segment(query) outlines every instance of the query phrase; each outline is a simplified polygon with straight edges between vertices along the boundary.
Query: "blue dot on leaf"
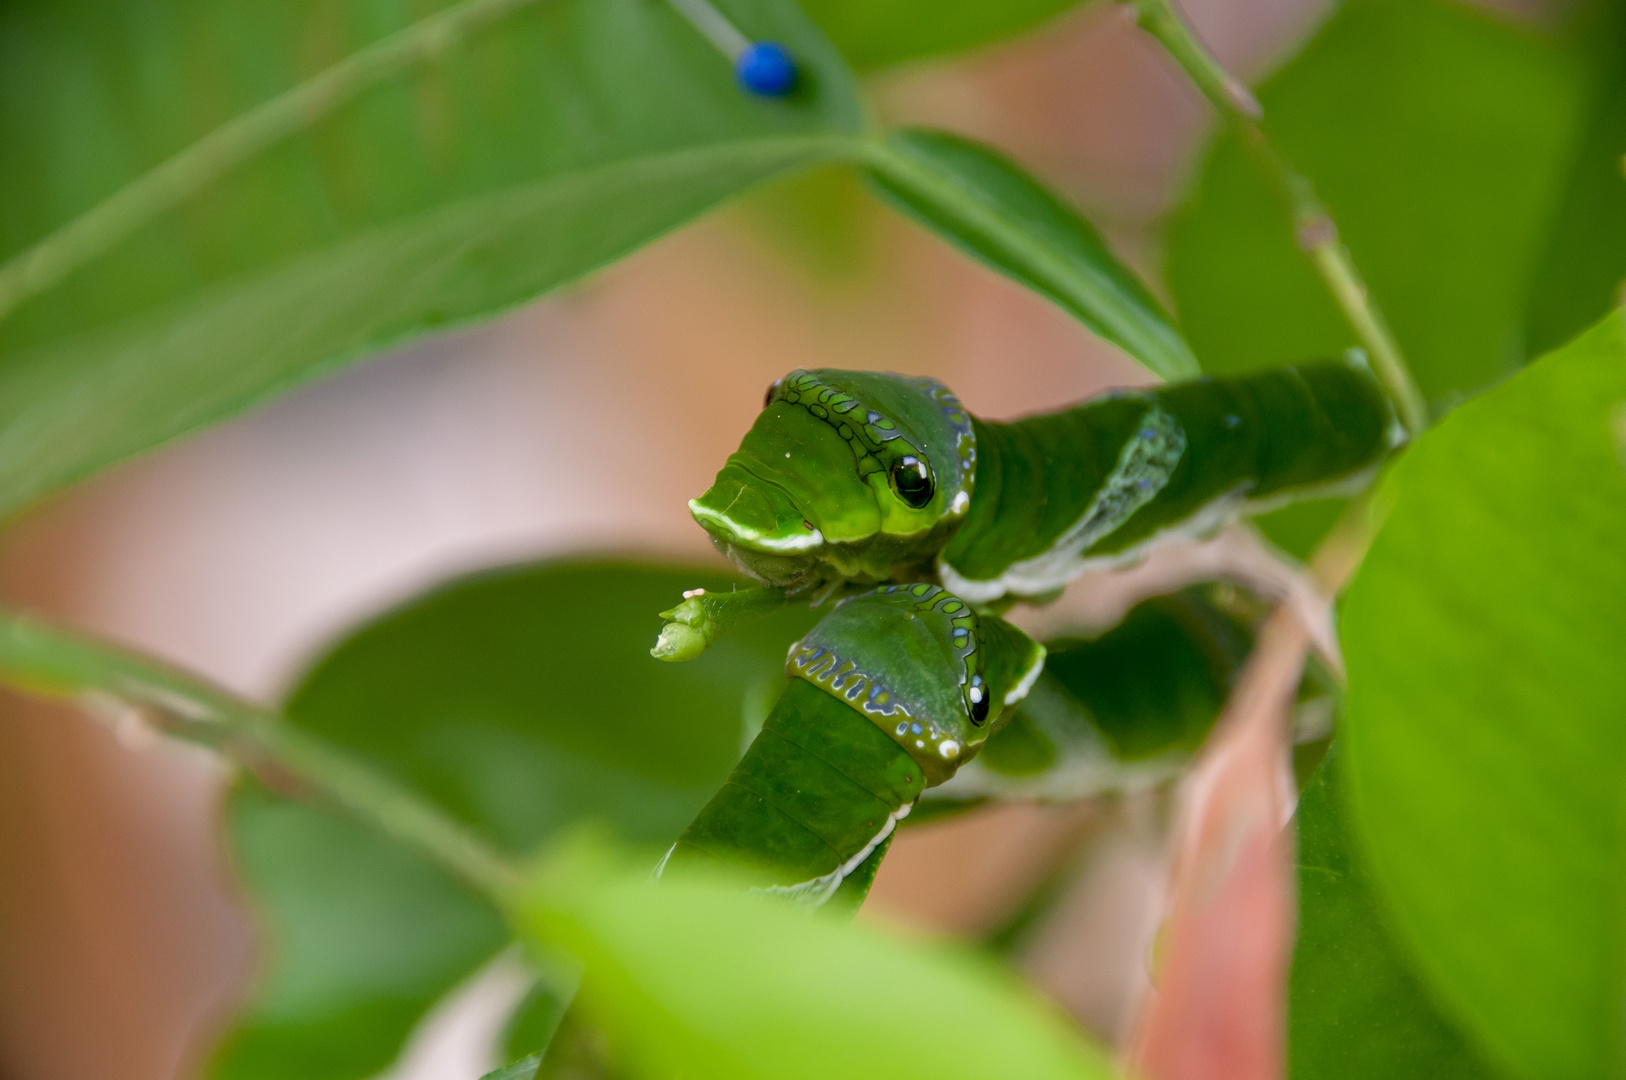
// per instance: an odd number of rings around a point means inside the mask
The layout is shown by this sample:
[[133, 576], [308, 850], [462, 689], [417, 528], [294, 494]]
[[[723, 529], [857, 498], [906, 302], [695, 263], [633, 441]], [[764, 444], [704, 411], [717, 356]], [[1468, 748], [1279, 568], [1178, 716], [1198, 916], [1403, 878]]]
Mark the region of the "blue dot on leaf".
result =
[[795, 87], [798, 73], [794, 60], [784, 47], [772, 41], [760, 41], [752, 44], [739, 55], [735, 63], [736, 78], [740, 86], [747, 91], [760, 96], [779, 97], [789, 94]]

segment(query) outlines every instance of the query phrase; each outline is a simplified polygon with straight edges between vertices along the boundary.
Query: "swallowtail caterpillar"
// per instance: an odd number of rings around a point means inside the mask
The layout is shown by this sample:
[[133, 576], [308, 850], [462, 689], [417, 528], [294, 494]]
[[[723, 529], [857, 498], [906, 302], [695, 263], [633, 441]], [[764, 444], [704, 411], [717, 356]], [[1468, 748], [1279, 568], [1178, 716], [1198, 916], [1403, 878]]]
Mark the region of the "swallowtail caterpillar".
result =
[[1052, 593], [1082, 572], [1133, 563], [1162, 538], [1205, 533], [1239, 514], [1271, 508], [1293, 498], [1358, 487], [1400, 439], [1391, 402], [1363, 360], [1356, 356], [1097, 396], [1075, 406], [1010, 422], [983, 421], [969, 414], [948, 388], [929, 378], [826, 369], [794, 371], [771, 386], [762, 413], [705, 493], [690, 502], [691, 512], [723, 553], [768, 590], [690, 600], [672, 611], [654, 655], [673, 660], [690, 658], [733, 625], [788, 598], [889, 581], [929, 581], [943, 584], [964, 600], [986, 608]]
[[1279, 368], [1257, 374], [1106, 394], [1068, 409], [1007, 423], [981, 421], [967, 413], [947, 387], [931, 379], [835, 370], [795, 371], [774, 384], [754, 426], [691, 511], [724, 553], [767, 587], [736, 594], [690, 596], [673, 612], [654, 653], [667, 659], [687, 659], [733, 625], [797, 596], [891, 582], [840, 604], [791, 650], [788, 688], [733, 774], [663, 860], [662, 871], [714, 859], [751, 868], [759, 887], [813, 905], [858, 906], [896, 828], [926, 787], [945, 783], [999, 729], [1042, 672], [1044, 649], [992, 613], [1001, 604], [1051, 593], [1085, 570], [1132, 561], [1159, 539], [1209, 530], [1236, 514], [1297, 496], [1362, 483], [1395, 444], [1398, 428], [1388, 398], [1363, 363], [1351, 359]]
[[720, 860], [753, 875], [758, 888], [805, 905], [857, 909], [900, 821], [907, 816], [924, 788], [947, 781], [1010, 717], [1043, 668], [1044, 649], [1002, 618], [976, 613], [967, 603], [936, 584], [892, 584], [842, 601], [789, 651], [787, 687], [739, 764], [663, 860], [657, 874], [678, 873], [695, 864]]

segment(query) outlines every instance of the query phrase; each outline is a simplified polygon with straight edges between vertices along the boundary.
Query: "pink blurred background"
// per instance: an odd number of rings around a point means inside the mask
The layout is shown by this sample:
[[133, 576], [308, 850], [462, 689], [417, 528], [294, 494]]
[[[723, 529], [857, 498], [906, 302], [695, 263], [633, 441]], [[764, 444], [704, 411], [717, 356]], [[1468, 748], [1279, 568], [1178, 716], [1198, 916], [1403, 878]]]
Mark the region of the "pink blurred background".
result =
[[[242, 693], [271, 702], [320, 644], [360, 618], [459, 570], [591, 549], [715, 559], [685, 510], [753, 419], [764, 386], [793, 366], [867, 367], [933, 374], [954, 387], [972, 411], [997, 417], [1053, 406], [1145, 375], [1060, 312], [858, 197], [850, 182], [819, 178], [753, 196], [556, 297], [485, 328], [408, 348], [107, 475], [37, 510], [2, 539], [0, 587], [7, 599], [195, 669]], [[225, 866], [214, 820], [223, 771], [201, 751], [127, 741], [81, 717], [5, 695], [0, 707], [0, 1078], [7, 1080], [164, 1080], [193, 1074], [200, 1050], [246, 990], [256, 958], [251, 926]], [[924, 66], [884, 77], [876, 88], [889, 119], [935, 123], [995, 142], [1075, 200], [1154, 281], [1157, 225], [1185, 184], [1209, 122], [1197, 97], [1115, 6], [1091, 5], [1028, 38], [965, 61]], [[1148, 949], [1164, 908], [1166, 798], [1155, 795], [1061, 809], [1011, 805], [901, 835], [865, 915], [956, 935], [990, 928], [1060, 859], [1076, 864], [1058, 908], [1021, 955], [1034, 979], [1106, 1040], [1122, 1041], [1146, 981]], [[1191, 19], [1224, 62], [1248, 78], [1267, 72], [1324, 14], [1323, 0], [1190, 0]], [[484, 1065], [470, 1022], [448, 1022], [392, 1075], [474, 1080]], [[823, 206], [827, 216], [794, 223], [794, 207]]]

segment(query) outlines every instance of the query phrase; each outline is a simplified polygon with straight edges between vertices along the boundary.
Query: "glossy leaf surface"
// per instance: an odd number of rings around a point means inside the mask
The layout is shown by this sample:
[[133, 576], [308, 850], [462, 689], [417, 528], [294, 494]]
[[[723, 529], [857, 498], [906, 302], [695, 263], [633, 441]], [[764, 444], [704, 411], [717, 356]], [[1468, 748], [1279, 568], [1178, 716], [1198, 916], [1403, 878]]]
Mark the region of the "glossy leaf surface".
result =
[[1297, 810], [1299, 920], [1289, 987], [1289, 1075], [1307, 1080], [1364, 1080], [1369, 1077], [1470, 1080], [1495, 1080], [1499, 1075], [1480, 1059], [1459, 1031], [1445, 1019], [1411, 968], [1411, 959], [1394, 937], [1387, 912], [1382, 907], [1364, 860], [1349, 831], [1341, 752], [1335, 744], [1300, 797]]
[[[786, 101], [753, 98], [736, 88], [728, 62], [666, 4], [634, 0], [552, 0], [521, 5], [424, 62], [388, 71], [171, 207], [152, 212], [48, 291], [24, 301], [0, 327], [0, 512], [118, 459], [222, 418], [300, 381], [414, 336], [493, 315], [589, 272], [680, 224], [728, 195], [773, 174], [850, 151], [861, 113], [845, 65], [813, 26], [786, 0], [722, 0], [721, 5], [745, 32], [785, 42], [803, 69], [802, 89]], [[421, 8], [363, 3], [149, 0], [114, 7], [81, 1], [7, 5], [0, 27], [0, 258], [19, 253], [233, 118], [411, 25]]]
[[1625, 821], [1622, 778], [1626, 775], [1626, 667], [1619, 660], [1626, 634], [1626, 461], [1622, 457], [1622, 410], [1626, 405], [1626, 339], [1617, 314], [1568, 346], [1451, 415], [1409, 450], [1379, 494], [1383, 526], [1345, 600], [1342, 629], [1350, 686], [1343, 734], [1358, 829], [1372, 852], [1375, 875], [1423, 978], [1474, 1041], [1517, 1077], [1571, 1078], [1616, 1075], [1622, 1067], [1622, 1002], [1626, 1000]]
[[[741, 753], [744, 702], [781, 681], [786, 646], [812, 619], [805, 607], [777, 614], [686, 665], [663, 664], [647, 655], [663, 607], [687, 587], [730, 588], [715, 571], [617, 563], [551, 563], [487, 573], [452, 583], [378, 618], [330, 650], [294, 694], [287, 709], [294, 720], [410, 785], [494, 841], [523, 852], [566, 823], [593, 818], [627, 839], [651, 845], [650, 866], [720, 784]], [[233, 804], [233, 847], [269, 932], [267, 979], [229, 1041], [220, 1075], [230, 1078], [292, 1075], [363, 1080], [388, 1065], [425, 1009], [498, 951], [505, 937], [494, 913], [413, 854], [327, 813], [245, 793]], [[557, 1015], [557, 1005], [526, 1009], [523, 1053], [533, 1052]]]
[[988, 266], [1047, 297], [1156, 374], [1170, 380], [1198, 375], [1197, 360], [1165, 311], [1134, 273], [1114, 256], [1091, 224], [1013, 163], [989, 147], [938, 131], [910, 130], [890, 134], [871, 152], [868, 177], [886, 200]]
[[[607, 1032], [623, 1060], [640, 1076], [700, 1076], [721, 1080], [821, 1080], [834, 1076], [859, 1080], [920, 1076], [941, 1080], [1018, 1076], [1031, 1080], [1103, 1078], [1113, 1075], [1103, 1056], [1080, 1040], [1069, 1023], [988, 961], [957, 950], [907, 943], [867, 927], [847, 925], [744, 893], [732, 879], [671, 881], [651, 889], [640, 867], [617, 868], [581, 846], [548, 862], [522, 915], [537, 940], [570, 951], [587, 966], [580, 1003]], [[950, 1017], [965, 1020], [944, 1031]]]

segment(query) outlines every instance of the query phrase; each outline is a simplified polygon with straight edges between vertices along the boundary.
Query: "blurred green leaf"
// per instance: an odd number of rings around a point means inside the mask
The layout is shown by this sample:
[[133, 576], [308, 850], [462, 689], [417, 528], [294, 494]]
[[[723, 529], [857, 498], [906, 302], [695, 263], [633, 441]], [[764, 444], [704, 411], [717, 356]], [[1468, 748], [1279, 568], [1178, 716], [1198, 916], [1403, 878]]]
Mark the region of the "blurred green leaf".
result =
[[1350, 684], [1343, 734], [1355, 817], [1401, 935], [1426, 981], [1467, 1033], [1516, 1076], [1560, 1079], [1614, 1075], [1621, 1071], [1626, 839], [1622, 778], [1626, 775], [1626, 667], [1619, 652], [1626, 637], [1626, 471], [1619, 442], [1626, 395], [1626, 329], [1616, 314], [1583, 337], [1444, 419], [1400, 459], [1378, 496], [1384, 524], [1344, 602], [1342, 632]]
[[486, 572], [437, 589], [354, 632], [311, 670], [286, 706], [291, 720], [392, 774], [509, 850], [528, 851], [562, 825], [586, 818], [608, 821], [626, 840], [666, 847], [712, 795], [741, 755], [744, 707], [749, 692], [782, 679], [785, 650], [814, 619], [807, 607], [798, 604], [754, 623], [751, 633], [725, 637], [698, 659], [684, 664], [660, 663], [647, 652], [662, 622], [656, 613], [692, 587], [725, 592], [739, 582], [710, 568], [677, 568], [634, 563], [565, 561]]
[[641, 1077], [695, 1076], [716, 1080], [896, 1080], [900, 1077], [963, 1078], [1104, 1078], [1114, 1075], [1104, 1056], [1084, 1042], [1061, 1016], [989, 961], [962, 950], [911, 943], [744, 893], [731, 883], [669, 879], [652, 889], [641, 867], [613, 868], [604, 855], [581, 844], [551, 859], [537, 879], [528, 908], [519, 914], [537, 940], [569, 951], [587, 966], [580, 999], [628, 1065]]
[[[802, 89], [786, 101], [753, 98], [735, 87], [729, 63], [666, 4], [643, 0], [548, 0], [520, 7], [429, 61], [394, 71], [154, 217], [0, 322], [0, 512], [114, 461], [205, 425], [342, 364], [424, 333], [488, 317], [595, 270], [764, 177], [852, 152], [863, 120], [851, 78], [837, 54], [789, 0], [718, 0], [743, 31], [785, 42], [803, 68]], [[29, 0], [0, 10], [0, 254], [14, 256], [220, 126], [446, 4], [240, 0], [217, 4], [148, 0], [110, 6], [90, 0]]]
[[1537, 272], [1525, 331], [1528, 354], [1537, 355], [1559, 346], [1594, 322], [1602, 312], [1621, 303], [1626, 281], [1626, 102], [1626, 5], [1607, 3], [1581, 23], [1588, 44], [1597, 49], [1596, 78], [1586, 130], [1568, 180], [1568, 188], [1549, 235], [1546, 253]]
[[1340, 750], [1335, 744], [1302, 794], [1297, 808], [1299, 921], [1289, 987], [1289, 1075], [1307, 1080], [1407, 1080], [1492, 1080], [1499, 1075], [1481, 1061], [1456, 1029], [1448, 1024], [1415, 976], [1403, 948], [1396, 944], [1359, 851], [1353, 849], [1345, 820], [1345, 787]]
[[[1448, 0], [1348, 0], [1295, 59], [1259, 88], [1267, 134], [1314, 184], [1393, 330], [1424, 394], [1438, 407], [1447, 406], [1515, 370], [1526, 358], [1523, 315], [1580, 132], [1588, 71], [1587, 54]], [[1223, 373], [1336, 354], [1359, 343], [1298, 246], [1281, 200], [1236, 137], [1222, 137], [1211, 147], [1195, 190], [1171, 227], [1166, 274], [1183, 327], [1206, 371]], [[1258, 520], [1270, 539], [1295, 555], [1306, 556], [1336, 518], [1336, 507], [1321, 513], [1295, 505]], [[1598, 306], [1571, 333], [1601, 316]]]
[[517, 1060], [534, 1054], [540, 1055], [550, 1047], [569, 1006], [569, 999], [557, 988], [540, 980], [520, 1003], [505, 1026], [502, 1041], [506, 1057]]
[[1153, 372], [1170, 380], [1198, 375], [1197, 362], [1167, 314], [1138, 278], [1113, 255], [1091, 225], [1025, 172], [989, 147], [940, 131], [908, 130], [892, 133], [873, 146], [869, 159], [868, 178], [888, 202], [934, 231], [971, 256], [1055, 302]]
[[[1314, 184], [1404, 349], [1425, 394], [1436, 402], [1479, 389], [1516, 368], [1523, 358], [1519, 321], [1578, 135], [1585, 71], [1579, 57], [1534, 34], [1447, 0], [1348, 0], [1299, 55], [1259, 89], [1267, 133]], [[1221, 373], [1339, 353], [1357, 342], [1294, 240], [1286, 212], [1237, 139], [1218, 139], [1191, 199], [1173, 225], [1167, 275], [1184, 328], [1208, 372]]]
[[209, 1075], [224, 1080], [358, 1080], [378, 1074], [396, 1058], [404, 1038], [431, 1005], [500, 949], [509, 936], [497, 912], [430, 862], [344, 816], [276, 798], [257, 785], [245, 782], [233, 790], [226, 811], [235, 867], [260, 916], [267, 960], [251, 1007], [216, 1053]]
[[[655, 613], [688, 588], [728, 589], [732, 581], [712, 569], [663, 567], [616, 562], [556, 562], [485, 573], [448, 584], [374, 620], [342, 641], [315, 666], [288, 703], [289, 719], [391, 774], [511, 851], [526, 851], [566, 824], [589, 818], [608, 823], [626, 840], [668, 846], [721, 783], [741, 752], [742, 711], [750, 694], [782, 678], [785, 648], [813, 619], [803, 606], [771, 616], [686, 665], [663, 664], [647, 654], [661, 621]], [[270, 977], [228, 1042], [220, 1075], [229, 1079], [292, 1076], [363, 1080], [390, 1062], [426, 1008], [495, 952], [505, 938], [494, 914], [410, 852], [317, 810], [242, 794], [228, 822], [244, 878], [269, 924]], [[543, 1048], [550, 1005], [536, 1004], [515, 1019], [527, 1053]]]
[[907, 61], [966, 51], [1009, 38], [1036, 27], [1078, 4], [1081, 0], [1003, 0], [997, 4], [979, 0], [956, 0], [950, 3], [928, 0], [806, 0], [802, 6], [856, 68], [866, 70]]
[[532, 1080], [536, 1077], [542, 1061], [541, 1054], [529, 1055], [506, 1066], [487, 1074], [481, 1080]]

